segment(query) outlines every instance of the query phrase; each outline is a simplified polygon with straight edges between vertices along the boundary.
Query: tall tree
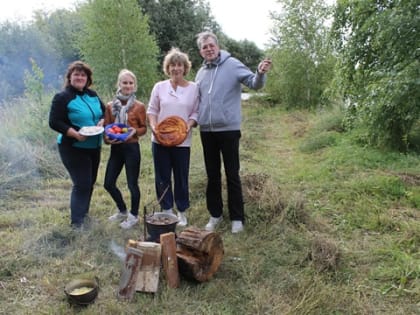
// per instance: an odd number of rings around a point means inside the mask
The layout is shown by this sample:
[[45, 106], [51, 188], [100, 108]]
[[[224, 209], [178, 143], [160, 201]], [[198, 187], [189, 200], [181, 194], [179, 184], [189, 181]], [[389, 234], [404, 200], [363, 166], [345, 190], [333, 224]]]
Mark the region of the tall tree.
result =
[[333, 76], [334, 59], [328, 44], [328, 35], [329, 29], [326, 23], [331, 11], [327, 5], [321, 0], [278, 0], [282, 7], [281, 13], [273, 12], [271, 14], [275, 26], [272, 30], [273, 46], [270, 53], [274, 62], [274, 67], [267, 84], [267, 90], [275, 101], [279, 101], [287, 107], [301, 107], [308, 108], [320, 104], [322, 94], [329, 84]]
[[152, 32], [155, 36], [161, 52], [160, 63], [165, 55], [172, 47], [177, 47], [188, 54], [191, 60], [194, 70], [201, 64], [201, 58], [198, 53], [195, 35], [204, 30], [210, 30], [217, 32], [221, 29], [213, 17], [208, 2], [201, 0], [137, 0], [142, 9], [143, 13], [149, 16], [149, 23]]
[[350, 122], [355, 126], [367, 128], [367, 140], [376, 145], [382, 145], [404, 151], [409, 148], [409, 135], [411, 130], [420, 117], [420, 77], [419, 52], [420, 8], [418, 1], [402, 0], [370, 0], [360, 1], [338, 0], [334, 25], [337, 47], [342, 61], [339, 74], [344, 95], [350, 104], [348, 113]]
[[91, 0], [81, 6], [80, 10], [84, 25], [78, 41], [78, 45], [84, 60], [93, 67], [95, 84], [102, 93], [114, 93], [117, 75], [122, 68], [128, 68], [138, 76], [138, 94], [143, 97], [148, 96], [153, 85], [157, 79], [156, 69], [157, 65], [158, 48], [154, 38], [149, 31], [148, 19], [141, 11], [136, 0]]

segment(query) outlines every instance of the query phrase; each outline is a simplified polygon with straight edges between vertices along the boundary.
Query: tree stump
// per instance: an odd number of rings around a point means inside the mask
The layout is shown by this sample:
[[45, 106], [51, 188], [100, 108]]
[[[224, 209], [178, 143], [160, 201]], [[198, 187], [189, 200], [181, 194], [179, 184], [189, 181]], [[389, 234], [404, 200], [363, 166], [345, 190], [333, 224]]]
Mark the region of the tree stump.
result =
[[221, 238], [218, 233], [199, 229], [195, 227], [188, 227], [179, 234], [176, 241], [178, 245], [177, 252], [179, 271], [184, 277], [200, 282], [204, 282], [210, 280], [220, 266], [224, 254], [223, 243]]

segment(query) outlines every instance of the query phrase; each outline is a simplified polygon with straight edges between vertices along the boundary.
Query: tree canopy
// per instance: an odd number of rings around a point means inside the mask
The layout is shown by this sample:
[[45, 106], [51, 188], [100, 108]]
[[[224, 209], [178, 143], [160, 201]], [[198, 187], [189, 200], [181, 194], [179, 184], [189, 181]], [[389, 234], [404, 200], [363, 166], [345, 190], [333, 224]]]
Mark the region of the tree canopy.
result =
[[350, 104], [348, 114], [352, 126], [367, 127], [367, 140], [371, 143], [393, 147], [405, 151], [409, 146], [409, 134], [415, 123], [419, 121], [420, 109], [419, 103], [420, 97], [419, 33], [420, 19], [420, 8], [417, 2], [408, 0], [358, 1], [338, 0], [334, 25], [336, 45], [341, 57], [341, 65], [339, 74], [343, 94]]
[[269, 76], [267, 87], [272, 99], [281, 103], [288, 108], [308, 108], [316, 106], [321, 103], [323, 93], [328, 87], [333, 76], [334, 59], [328, 41], [328, 35], [329, 29], [326, 22], [331, 12], [329, 7], [321, 0], [278, 0], [283, 10], [279, 13], [273, 12], [272, 16], [275, 25], [272, 31], [272, 37], [274, 41], [270, 54], [273, 59], [274, 67]]
[[35, 61], [43, 73], [45, 86], [59, 88], [62, 84], [62, 76], [68, 64], [74, 60], [83, 59], [92, 65], [95, 71], [94, 76], [96, 87], [108, 93], [115, 88], [115, 80], [118, 69], [128, 67], [139, 75], [139, 93], [148, 94], [153, 82], [163, 77], [161, 66], [165, 54], [172, 47], [178, 47], [189, 55], [193, 65], [193, 70], [190, 76], [194, 77], [194, 72], [202, 63], [196, 44], [196, 34], [204, 30], [210, 30], [216, 33], [221, 40], [221, 45], [251, 68], [255, 68], [262, 54], [254, 43], [246, 41], [235, 41], [221, 32], [220, 27], [212, 15], [208, 2], [204, 0], [173, 0], [105, 1], [88, 0], [77, 4], [72, 10], [62, 9], [49, 12], [40, 10], [36, 11], [33, 20], [24, 25], [20, 25], [14, 22], [1, 25], [0, 32], [0, 65], [2, 70], [0, 100], [21, 95], [24, 91], [24, 70], [31, 70], [30, 58]]
[[211, 30], [216, 33], [220, 31], [220, 27], [213, 17], [208, 2], [201, 0], [137, 0], [143, 13], [149, 17], [149, 23], [151, 32], [155, 35], [160, 51], [160, 64], [164, 56], [172, 47], [177, 47], [189, 55], [191, 61], [194, 69], [197, 69], [201, 63], [201, 58], [198, 53], [195, 35], [204, 30]]
[[231, 54], [231, 55], [240, 60], [253, 71], [256, 70], [259, 63], [263, 59], [263, 54], [262, 50], [257, 47], [255, 43], [247, 40], [237, 41], [222, 34], [219, 37], [219, 41], [221, 41], [222, 48], [226, 48]]
[[420, 90], [419, 43], [420, 8], [415, 1], [405, 0], [337, 0], [335, 7], [330, 7], [322, 0], [278, 0], [283, 10], [270, 13], [274, 23], [272, 31], [272, 46], [262, 52], [254, 43], [247, 41], [236, 41], [224, 34], [212, 14], [207, 0], [87, 0], [80, 3], [72, 10], [59, 10], [51, 12], [36, 12], [34, 21], [24, 24], [7, 22], [0, 24], [0, 100], [23, 95], [25, 89], [24, 78], [25, 70], [31, 69], [31, 63], [35, 63], [42, 73], [43, 87], [60, 88], [62, 81], [62, 76], [68, 63], [77, 59], [83, 59], [93, 67], [96, 88], [107, 96], [114, 93], [117, 75], [121, 68], [128, 68], [138, 75], [139, 83], [139, 96], [147, 98], [154, 83], [162, 77], [161, 64], [164, 56], [171, 47], [177, 47], [188, 54], [193, 64], [192, 76], [202, 62], [196, 46], [196, 34], [205, 30], [212, 30], [219, 38], [221, 46], [254, 70], [263, 55], [273, 58], [273, 68], [269, 73], [265, 90], [272, 102], [290, 108], [312, 108], [329, 103], [332, 94], [346, 112], [345, 127], [356, 130], [360, 139], [370, 144], [395, 148], [402, 151], [408, 150], [416, 140], [415, 132], [420, 129]]
[[82, 6], [80, 12], [84, 23], [84, 27], [78, 38], [78, 44], [83, 59], [93, 67], [94, 71], [95, 84], [104, 92], [112, 94], [115, 90], [117, 75], [121, 69], [128, 68], [138, 76], [138, 95], [147, 96], [157, 79], [157, 62], [158, 48], [154, 38], [150, 33], [147, 16], [142, 13], [136, 0], [93, 0]]

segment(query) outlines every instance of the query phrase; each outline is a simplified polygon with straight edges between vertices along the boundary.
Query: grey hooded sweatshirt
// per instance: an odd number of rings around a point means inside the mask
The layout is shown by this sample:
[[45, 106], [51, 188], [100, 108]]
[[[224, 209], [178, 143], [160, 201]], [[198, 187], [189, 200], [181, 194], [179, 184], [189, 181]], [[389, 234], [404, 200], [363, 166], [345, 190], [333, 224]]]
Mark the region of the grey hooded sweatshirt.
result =
[[241, 100], [242, 84], [251, 89], [257, 90], [264, 86], [266, 79], [266, 74], [254, 73], [240, 61], [230, 55], [227, 51], [221, 50], [220, 55], [216, 60], [211, 63], [203, 63], [196, 76], [195, 80], [199, 87], [200, 95], [198, 122], [201, 131], [207, 132], [208, 131], [225, 131], [240, 130], [241, 122]]

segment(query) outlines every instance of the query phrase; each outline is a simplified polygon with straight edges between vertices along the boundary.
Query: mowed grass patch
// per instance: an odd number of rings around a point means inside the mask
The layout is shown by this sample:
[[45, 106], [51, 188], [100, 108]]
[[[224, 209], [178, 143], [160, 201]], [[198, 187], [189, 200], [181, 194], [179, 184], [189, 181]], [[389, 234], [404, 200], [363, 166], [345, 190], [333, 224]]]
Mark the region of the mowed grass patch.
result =
[[[227, 208], [218, 231], [223, 239], [225, 254], [219, 270], [208, 283], [195, 283], [182, 278], [180, 288], [169, 289], [162, 274], [157, 294], [136, 293], [132, 302], [117, 301], [116, 295], [122, 268], [125, 244], [130, 239], [140, 239], [144, 233], [143, 221], [134, 229], [126, 231], [106, 219], [117, 209], [102, 185], [109, 147], [104, 145], [98, 181], [95, 188], [90, 211], [91, 223], [87, 229], [75, 233], [69, 226], [69, 201], [71, 185], [69, 178], [48, 179], [28, 189], [16, 189], [0, 200], [0, 233], [3, 254], [0, 258], [0, 314], [27, 314], [36, 309], [39, 314], [307, 314], [414, 314], [418, 307], [419, 283], [419, 211], [415, 206], [420, 166], [420, 158], [414, 154], [401, 155], [357, 146], [337, 127], [339, 112], [286, 112], [278, 108], [259, 104], [255, 101], [244, 104], [244, 119], [241, 146], [241, 170], [246, 216], [245, 232], [232, 236]], [[190, 187], [191, 207], [188, 211], [189, 224], [202, 228], [208, 220], [205, 197], [206, 179], [198, 130], [194, 130], [193, 145], [191, 152]], [[63, 289], [68, 280], [81, 276], [98, 278], [100, 289], [97, 301], [86, 308], [74, 308], [68, 304]], [[149, 133], [141, 141], [142, 159], [139, 183], [142, 192], [140, 213], [157, 211]], [[334, 143], [302, 150], [303, 145], [315, 140], [320, 133], [334, 133]], [[127, 201], [129, 197], [124, 171], [120, 176], [119, 184]], [[224, 201], [226, 205], [226, 185], [224, 180]]]

